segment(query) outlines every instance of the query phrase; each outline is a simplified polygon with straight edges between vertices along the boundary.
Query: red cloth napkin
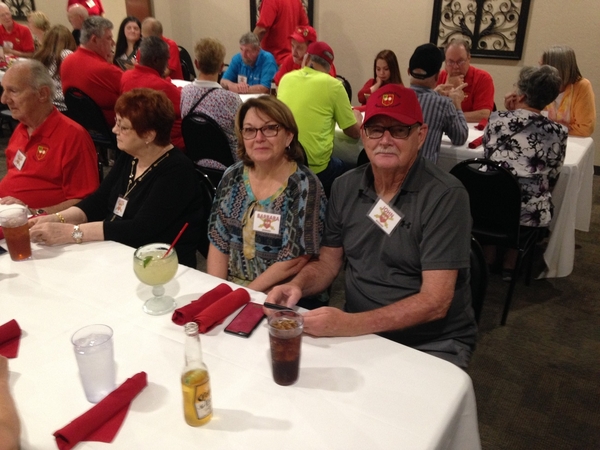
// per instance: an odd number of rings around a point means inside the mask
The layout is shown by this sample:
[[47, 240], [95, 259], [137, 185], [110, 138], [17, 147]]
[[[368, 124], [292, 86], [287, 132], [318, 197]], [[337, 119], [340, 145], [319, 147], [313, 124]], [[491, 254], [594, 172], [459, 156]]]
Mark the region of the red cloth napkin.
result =
[[220, 299], [233, 291], [229, 285], [222, 283], [215, 288], [205, 293], [196, 300], [185, 306], [177, 309], [173, 313], [172, 320], [175, 324], [184, 325], [189, 322], [193, 321], [195, 316], [202, 311]]
[[14, 319], [0, 326], [0, 354], [7, 358], [16, 358], [18, 354], [21, 332], [20, 326]]
[[194, 321], [198, 324], [200, 333], [205, 333], [217, 325], [223, 322], [225, 318], [242, 306], [246, 304], [250, 301], [250, 294], [244, 289], [240, 288], [225, 296], [202, 311], [194, 317]]
[[0, 226], [0, 240], [3, 239], [4, 239], [4, 235], [3, 230]]
[[82, 441], [112, 442], [120, 428], [128, 411], [131, 402], [147, 385], [147, 376], [146, 372], [140, 372], [127, 380], [121, 385], [96, 405], [63, 428], [54, 433], [59, 450], [69, 450]]
[[481, 145], [482, 145], [483, 136], [480, 136], [468, 144], [468, 147], [472, 149], [476, 148]]
[[479, 130], [484, 130], [488, 122], [488, 119], [486, 118], [484, 118], [474, 127]]

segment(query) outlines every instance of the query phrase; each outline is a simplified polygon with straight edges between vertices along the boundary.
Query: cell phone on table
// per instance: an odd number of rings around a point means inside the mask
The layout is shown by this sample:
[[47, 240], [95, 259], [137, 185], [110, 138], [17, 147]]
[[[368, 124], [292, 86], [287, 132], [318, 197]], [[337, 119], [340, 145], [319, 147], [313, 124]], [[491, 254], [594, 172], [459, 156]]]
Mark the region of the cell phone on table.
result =
[[256, 328], [265, 316], [263, 310], [263, 305], [251, 302], [249, 302], [243, 308], [224, 330], [227, 333], [248, 338]]

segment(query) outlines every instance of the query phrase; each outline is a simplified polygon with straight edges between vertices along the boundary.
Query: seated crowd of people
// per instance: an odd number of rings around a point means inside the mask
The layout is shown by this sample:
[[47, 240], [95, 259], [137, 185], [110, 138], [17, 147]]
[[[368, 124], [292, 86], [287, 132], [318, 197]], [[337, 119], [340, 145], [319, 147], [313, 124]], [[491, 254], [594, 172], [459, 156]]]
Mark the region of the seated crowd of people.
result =
[[[469, 123], [487, 123], [483, 136], [485, 157], [495, 160], [513, 172], [523, 187], [521, 224], [526, 227], [547, 227], [552, 217], [551, 191], [563, 163], [568, 135], [590, 136], [596, 123], [592, 85], [580, 74], [572, 48], [554, 45], [543, 53], [540, 67], [523, 67], [513, 92], [505, 96], [505, 111], [495, 111], [493, 78], [488, 72], [472, 66], [469, 41], [454, 39], [442, 50], [429, 42], [416, 48], [407, 65], [408, 86], [404, 86], [399, 61], [389, 48], [376, 54], [372, 76], [357, 94], [361, 106], [353, 107], [344, 85], [336, 76], [333, 48], [318, 39], [302, 8], [286, 12], [280, 21], [264, 0], [256, 29], [240, 36], [239, 50], [225, 70], [225, 46], [215, 38], [201, 38], [194, 47], [195, 80], [181, 88], [171, 81], [184, 77], [177, 43], [163, 36], [162, 24], [154, 18], [125, 17], [114, 42], [112, 22], [103, 17], [102, 2], [69, 2], [68, 16], [74, 32], [62, 25], [51, 25], [41, 12], [30, 18], [30, 29], [13, 21], [7, 6], [0, 2], [0, 35], [6, 54], [29, 58], [14, 62], [2, 78], [2, 99], [19, 122], [6, 149], [8, 173], [0, 182], [0, 204], [20, 204], [32, 209], [30, 240], [43, 246], [111, 240], [135, 247], [152, 242], [171, 242], [186, 222], [190, 224], [175, 247], [181, 264], [196, 268], [196, 251], [208, 222], [207, 273], [268, 294], [268, 301], [292, 306], [299, 302], [312, 309], [305, 314], [304, 331], [315, 336], [351, 336], [373, 333], [429, 353], [466, 369], [475, 345], [476, 327], [469, 284], [471, 226], [468, 193], [458, 180], [436, 166], [443, 133], [457, 146], [466, 143]], [[80, 89], [97, 104], [116, 137], [119, 153], [108, 175], [99, 182], [95, 145], [85, 129], [61, 112], [68, 112], [64, 94], [71, 88]], [[181, 121], [198, 112], [210, 116], [224, 132], [234, 164], [228, 167], [209, 159], [194, 161], [186, 157]], [[333, 154], [336, 124], [348, 136], [361, 141], [370, 162], [352, 170]], [[224, 171], [211, 210], [203, 205], [198, 171], [204, 167]], [[346, 295], [345, 310], [328, 307], [324, 294], [344, 266]], [[515, 255], [507, 251], [502, 264], [506, 272], [514, 269]], [[239, 94], [266, 94], [243, 101]], [[493, 247], [487, 251], [490, 265], [495, 255]], [[272, 83], [277, 84], [277, 96], [270, 95]]]

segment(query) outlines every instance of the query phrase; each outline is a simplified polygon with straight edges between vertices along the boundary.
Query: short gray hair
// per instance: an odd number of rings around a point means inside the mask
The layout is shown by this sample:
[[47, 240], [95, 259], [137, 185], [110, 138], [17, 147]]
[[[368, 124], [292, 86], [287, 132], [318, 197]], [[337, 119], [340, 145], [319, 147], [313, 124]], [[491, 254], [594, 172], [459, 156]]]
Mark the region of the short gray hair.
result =
[[260, 46], [260, 42], [257, 36], [252, 32], [248, 32], [243, 35], [242, 36], [239, 41], [240, 46], [241, 45], [253, 45], [254, 47], [258, 47]]
[[113, 25], [111, 21], [100, 16], [91, 16], [84, 20], [81, 31], [80, 43], [86, 45], [93, 35], [99, 38], [103, 37], [107, 29], [111, 30], [113, 29]]
[[311, 61], [312, 61], [322, 66], [323, 66], [325, 72], [328, 73], [331, 71], [331, 65], [326, 60], [319, 56], [310, 54], [309, 56]]
[[47, 69], [42, 63], [37, 60], [31, 59], [25, 59], [27, 60], [18, 61], [13, 64], [9, 70], [16, 68], [27, 68], [29, 72], [27, 81], [30, 87], [36, 91], [44, 87], [48, 87], [51, 93], [49, 97], [49, 103], [52, 103], [55, 93], [55, 87], [54, 82]]
[[556, 68], [548, 65], [543, 65], [539, 67], [523, 67], [520, 72], [517, 84], [517, 89], [519, 94], [525, 95], [525, 103], [533, 108], [541, 110], [556, 99], [560, 91], [562, 81]]
[[154, 36], [150, 36], [143, 39], [140, 45], [140, 64], [151, 68], [157, 71], [161, 75], [163, 74], [167, 66], [170, 55], [168, 46], [162, 38]]

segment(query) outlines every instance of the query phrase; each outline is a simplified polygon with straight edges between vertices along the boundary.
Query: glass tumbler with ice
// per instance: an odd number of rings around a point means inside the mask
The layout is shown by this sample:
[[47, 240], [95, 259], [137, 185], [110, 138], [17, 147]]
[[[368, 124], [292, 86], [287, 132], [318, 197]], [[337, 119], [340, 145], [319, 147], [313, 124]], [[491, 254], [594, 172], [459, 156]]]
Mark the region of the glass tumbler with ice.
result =
[[97, 403], [116, 388], [115, 379], [116, 378], [113, 345], [113, 331], [109, 326], [97, 324], [87, 326], [75, 332], [72, 337], [72, 342], [79, 370], [80, 377], [87, 400], [92, 403]]

